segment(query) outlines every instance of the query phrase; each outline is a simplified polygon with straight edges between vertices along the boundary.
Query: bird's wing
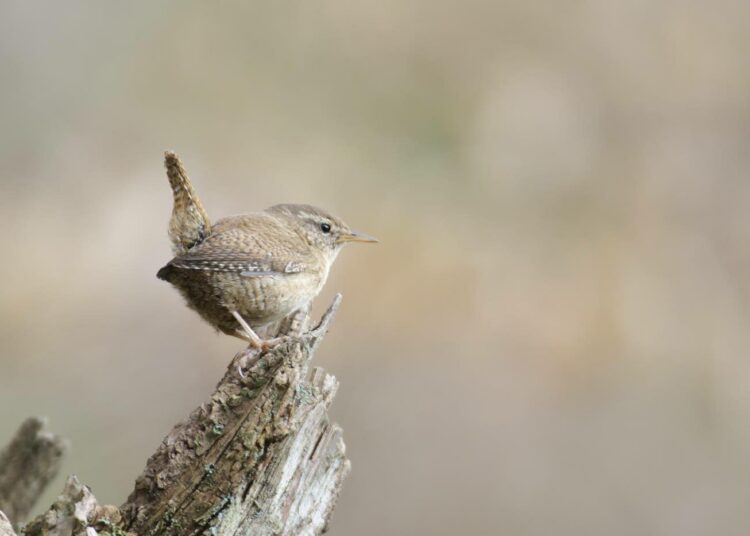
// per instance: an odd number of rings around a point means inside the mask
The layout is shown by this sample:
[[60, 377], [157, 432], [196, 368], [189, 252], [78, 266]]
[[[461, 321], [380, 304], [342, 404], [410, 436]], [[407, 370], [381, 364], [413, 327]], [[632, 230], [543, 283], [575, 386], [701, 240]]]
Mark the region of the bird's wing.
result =
[[236, 272], [247, 277], [290, 275], [306, 271], [312, 260], [306, 254], [284, 243], [276, 243], [271, 248], [259, 238], [242, 229], [232, 228], [223, 229], [218, 225], [214, 233], [189, 251], [172, 259], [169, 264], [175, 268], [219, 272]]

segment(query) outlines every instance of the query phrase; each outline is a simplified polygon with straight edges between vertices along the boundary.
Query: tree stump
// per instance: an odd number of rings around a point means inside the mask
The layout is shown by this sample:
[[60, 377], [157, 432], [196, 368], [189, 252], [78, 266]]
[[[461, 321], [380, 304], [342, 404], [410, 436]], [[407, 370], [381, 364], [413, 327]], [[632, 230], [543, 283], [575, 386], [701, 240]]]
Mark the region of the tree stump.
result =
[[[339, 294], [316, 328], [300, 336], [291, 337], [271, 350], [260, 353], [249, 349], [235, 356], [210, 398], [174, 427], [148, 461], [127, 501], [119, 508], [99, 505], [88, 489], [71, 477], [63, 494], [48, 512], [39, 516], [20, 530], [21, 535], [125, 536], [198, 535], [237, 536], [248, 535], [317, 535], [325, 531], [343, 481], [350, 469], [340, 428], [328, 420], [327, 412], [338, 386], [336, 379], [318, 367], [309, 372], [309, 362], [327, 330], [340, 302]], [[4, 536], [2, 522], [0, 518], [0, 536]]]

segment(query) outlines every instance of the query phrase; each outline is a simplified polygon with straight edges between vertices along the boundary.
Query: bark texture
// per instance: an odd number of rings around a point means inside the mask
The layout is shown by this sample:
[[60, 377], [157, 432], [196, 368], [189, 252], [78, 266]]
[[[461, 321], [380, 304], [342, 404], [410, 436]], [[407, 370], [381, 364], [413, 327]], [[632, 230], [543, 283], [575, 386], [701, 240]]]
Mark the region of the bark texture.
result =
[[66, 447], [65, 441], [57, 435], [44, 430], [45, 422], [41, 419], [33, 417], [26, 420], [21, 426], [13, 439], [0, 454], [0, 509], [15, 524], [25, 519], [48, 484], [58, 474]]
[[350, 468], [340, 428], [328, 421], [327, 410], [337, 389], [336, 379], [319, 369], [308, 372], [308, 363], [326, 331], [340, 301], [339, 295], [316, 328], [298, 337], [292, 337], [272, 350], [261, 354], [249, 350], [236, 356], [211, 397], [169, 433], [136, 481], [135, 489], [121, 508], [126, 529], [140, 535], [189, 535], [206, 534], [226, 536], [255, 535], [315, 535], [324, 531], [342, 483]]
[[135, 536], [120, 530], [121, 515], [117, 507], [110, 505], [99, 505], [95, 497], [88, 487], [80, 483], [76, 476], [70, 476], [67, 481], [63, 491], [47, 512], [39, 516], [20, 529], [20, 536]]
[[[99, 505], [90, 490], [73, 476], [69, 478], [61, 495], [48, 511], [18, 529], [19, 536], [123, 536], [200, 535], [225, 536], [315, 535], [324, 532], [342, 484], [350, 469], [340, 428], [328, 420], [327, 411], [338, 386], [336, 379], [316, 367], [310, 374], [307, 366], [329, 325], [341, 300], [339, 295], [316, 328], [300, 336], [292, 336], [269, 352], [246, 351], [236, 355], [211, 397], [168, 434], [136, 480], [135, 489], [121, 507]], [[50, 459], [59, 460], [59, 456], [41, 456], [39, 445], [58, 444], [41, 432], [40, 420], [29, 420], [3, 455], [14, 461], [9, 467], [23, 466], [25, 470], [8, 473], [7, 482], [28, 482], [31, 474], [52, 475]], [[16, 536], [8, 522], [0, 514], [0, 536]], [[27, 512], [30, 506], [14, 497], [10, 504], [14, 513]], [[14, 489], [40, 489], [40, 485], [24, 484]]]

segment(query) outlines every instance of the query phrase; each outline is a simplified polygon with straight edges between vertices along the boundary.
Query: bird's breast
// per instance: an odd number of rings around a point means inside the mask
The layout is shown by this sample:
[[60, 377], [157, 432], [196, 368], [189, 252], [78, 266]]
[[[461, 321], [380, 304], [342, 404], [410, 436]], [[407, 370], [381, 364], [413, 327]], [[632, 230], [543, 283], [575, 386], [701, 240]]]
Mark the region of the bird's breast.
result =
[[220, 282], [222, 299], [225, 306], [232, 310], [237, 310], [252, 324], [261, 325], [276, 321], [305, 306], [318, 294], [322, 287], [323, 282], [319, 274], [311, 272], [300, 272], [298, 273], [257, 277], [249, 277], [234, 273], [224, 274]]

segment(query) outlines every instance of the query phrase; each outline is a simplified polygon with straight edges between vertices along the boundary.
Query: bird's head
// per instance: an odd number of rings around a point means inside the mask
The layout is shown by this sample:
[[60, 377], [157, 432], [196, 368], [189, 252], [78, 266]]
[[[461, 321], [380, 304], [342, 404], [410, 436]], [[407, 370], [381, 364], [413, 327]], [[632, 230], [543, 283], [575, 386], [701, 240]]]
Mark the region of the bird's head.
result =
[[309, 244], [321, 251], [330, 262], [334, 260], [341, 248], [349, 242], [361, 242], [370, 243], [379, 242], [374, 237], [351, 229], [343, 220], [317, 207], [301, 204], [282, 204], [269, 207], [268, 211], [290, 222]]

